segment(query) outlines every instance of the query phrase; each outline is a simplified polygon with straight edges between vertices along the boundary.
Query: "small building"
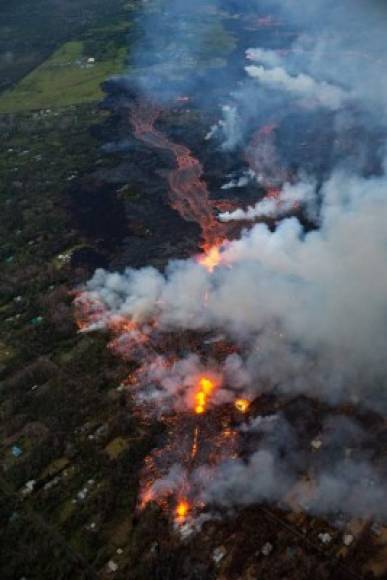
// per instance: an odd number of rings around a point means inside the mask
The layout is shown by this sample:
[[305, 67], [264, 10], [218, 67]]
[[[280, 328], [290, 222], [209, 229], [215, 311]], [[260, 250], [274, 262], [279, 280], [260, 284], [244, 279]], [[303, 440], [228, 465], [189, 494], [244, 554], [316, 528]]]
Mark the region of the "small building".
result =
[[107, 565], [109, 572], [113, 573], [117, 571], [118, 569], [118, 565], [114, 560], [110, 560]]
[[21, 448], [19, 446], [15, 445], [11, 448], [11, 452], [14, 457], [17, 458], [21, 456], [23, 452]]

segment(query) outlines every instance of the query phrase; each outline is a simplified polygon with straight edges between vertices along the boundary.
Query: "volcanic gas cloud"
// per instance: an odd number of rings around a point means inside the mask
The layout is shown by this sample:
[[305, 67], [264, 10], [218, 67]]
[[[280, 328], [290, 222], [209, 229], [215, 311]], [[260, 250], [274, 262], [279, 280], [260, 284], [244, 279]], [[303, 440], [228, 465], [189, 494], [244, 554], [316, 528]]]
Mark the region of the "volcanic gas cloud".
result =
[[[326, 514], [337, 512], [367, 516], [386, 516], [386, 485], [380, 456], [362, 452], [371, 440], [357, 416], [358, 410], [373, 409], [383, 417], [386, 411], [387, 215], [387, 188], [385, 145], [379, 138], [386, 133], [387, 82], [383, 67], [387, 60], [382, 4], [326, 0], [292, 2], [267, 1], [247, 4], [232, 22], [242, 48], [245, 27], [256, 35], [255, 46], [244, 46], [239, 55], [240, 66], [199, 75], [185, 68], [178, 82], [170, 71], [181, 66], [179, 50], [170, 51], [163, 16], [153, 12], [144, 20], [157, 58], [166, 61], [147, 76], [143, 65], [153, 59], [145, 38], [137, 56], [142, 73], [133, 80], [126, 106], [135, 138], [150, 148], [169, 154], [172, 165], [166, 180], [170, 204], [185, 219], [201, 225], [201, 251], [190, 259], [171, 261], [162, 272], [152, 267], [114, 272], [99, 270], [79, 293], [75, 305], [80, 331], [107, 331], [111, 336], [109, 349], [137, 366], [127, 380], [127, 389], [143, 416], [155, 415], [166, 424], [167, 444], [148, 455], [141, 475], [140, 508], [154, 500], [180, 524], [213, 514], [217, 506], [234, 507], [259, 502], [280, 503], [284, 509], [305, 509]], [[238, 196], [242, 207], [216, 215], [212, 198], [220, 194], [207, 188], [202, 165], [189, 148], [158, 128], [158, 119], [178, 103], [180, 108], [195, 106], [199, 113], [212, 109], [225, 116], [205, 131], [199, 148], [218, 147], [218, 159], [230, 154], [241, 160], [240, 172], [229, 186]], [[176, 36], [171, 40], [194, 60], [205, 43], [200, 32], [188, 40], [180, 31], [207, 4], [201, 0], [188, 7], [184, 1], [168, 1], [168, 14], [176, 14]], [[288, 411], [289, 401], [298, 401], [301, 395], [311, 408], [324, 409], [307, 433]], [[324, 445], [324, 460], [317, 460], [309, 445], [314, 428]], [[247, 207], [243, 200], [243, 187], [256, 187], [256, 203]], [[268, 395], [278, 401], [273, 412], [262, 411], [260, 404]], [[217, 9], [233, 10], [231, 2], [217, 0]], [[182, 88], [196, 100], [194, 106], [180, 96]], [[246, 228], [235, 238], [234, 221], [240, 221]], [[276, 22], [281, 22], [280, 35], [269, 37], [266, 30], [276, 30]], [[317, 148], [322, 133], [328, 134], [325, 147]], [[298, 416], [307, 421], [307, 410], [301, 409]], [[362, 33], [372, 27], [372, 37]], [[283, 34], [287, 22], [291, 33]], [[307, 148], [298, 148], [304, 138]]]

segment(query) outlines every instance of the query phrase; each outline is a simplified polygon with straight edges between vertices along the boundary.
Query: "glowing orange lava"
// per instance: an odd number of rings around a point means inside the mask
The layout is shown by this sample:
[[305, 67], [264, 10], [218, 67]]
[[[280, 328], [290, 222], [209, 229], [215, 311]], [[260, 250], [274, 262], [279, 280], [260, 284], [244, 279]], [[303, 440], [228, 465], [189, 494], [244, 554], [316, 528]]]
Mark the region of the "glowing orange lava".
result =
[[140, 504], [141, 509], [144, 509], [149, 502], [153, 501], [154, 498], [153, 495], [152, 489], [149, 488], [142, 493]]
[[237, 399], [234, 404], [236, 409], [241, 412], [245, 414], [248, 410], [251, 402], [246, 399]]
[[205, 411], [208, 403], [208, 399], [213, 392], [215, 388], [215, 382], [211, 379], [207, 377], [202, 377], [199, 381], [198, 385], [198, 389], [199, 389], [195, 395], [195, 410], [196, 414], [203, 414]]
[[221, 256], [220, 248], [217, 244], [209, 248], [206, 252], [198, 257], [198, 263], [204, 267], [211, 273], [221, 262], [222, 257]]
[[175, 513], [177, 522], [182, 523], [186, 518], [189, 512], [190, 507], [188, 502], [187, 501], [183, 499], [177, 504]]
[[198, 427], [195, 427], [193, 441], [192, 449], [191, 453], [191, 457], [193, 460], [196, 456], [198, 451], [198, 438], [199, 432]]
[[155, 128], [155, 123], [161, 112], [152, 102], [133, 102], [130, 106], [131, 113], [130, 118], [134, 131], [134, 136], [148, 146], [168, 151], [175, 157], [176, 167], [168, 175], [170, 205], [179, 212], [182, 217], [188, 221], [193, 221], [199, 224], [202, 230], [203, 243], [213, 245], [225, 238], [225, 226], [216, 220], [210, 203], [207, 185], [202, 178], [203, 170], [199, 160], [195, 158], [189, 148], [169, 140], [162, 132]]

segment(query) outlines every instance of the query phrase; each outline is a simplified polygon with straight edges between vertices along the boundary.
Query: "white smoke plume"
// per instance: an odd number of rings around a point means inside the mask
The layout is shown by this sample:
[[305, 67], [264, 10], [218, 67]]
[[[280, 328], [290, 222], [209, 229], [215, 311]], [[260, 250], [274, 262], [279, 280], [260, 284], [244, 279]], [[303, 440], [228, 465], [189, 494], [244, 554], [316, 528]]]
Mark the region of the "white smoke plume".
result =
[[253, 221], [260, 217], [266, 217], [275, 218], [286, 215], [288, 213], [293, 211], [302, 205], [309, 206], [311, 210], [316, 198], [316, 185], [312, 182], [300, 182], [296, 184], [286, 183], [276, 197], [266, 197], [253, 206], [249, 206], [247, 209], [238, 209], [234, 211], [221, 213], [218, 215], [218, 219], [223, 222], [238, 221]]
[[259, 48], [251, 48], [246, 51], [246, 57], [247, 59], [273, 68], [282, 65], [283, 61], [282, 57], [276, 51], [267, 49]]
[[225, 151], [232, 151], [240, 143], [242, 136], [240, 121], [236, 107], [227, 105], [223, 105], [222, 110], [223, 118], [216, 124], [212, 127], [205, 137], [205, 140], [209, 140], [218, 135], [222, 142], [221, 148]]
[[223, 190], [227, 190], [235, 188], [242, 188], [246, 186], [254, 179], [255, 175], [255, 174], [252, 170], [248, 170], [248, 171], [243, 172], [243, 174], [238, 177], [232, 179], [224, 184], [221, 188]]
[[167, 496], [177, 492], [181, 492], [186, 484], [187, 480], [187, 474], [185, 470], [178, 464], [174, 464], [163, 478], [158, 479], [147, 491], [151, 493], [153, 497]]
[[258, 81], [262, 84], [274, 90], [282, 90], [289, 93], [293, 97], [297, 99], [306, 100], [310, 106], [317, 105], [335, 111], [339, 110], [345, 102], [347, 95], [342, 89], [324, 81], [318, 82], [310, 76], [302, 73], [292, 76], [284, 69], [280, 67], [276, 67], [269, 69], [262, 66], [251, 65], [245, 67], [247, 74]]
[[221, 366], [215, 361], [206, 361], [205, 366], [197, 354], [191, 354], [184, 358], [176, 360], [159, 355], [152, 358], [147, 357], [145, 364], [140, 367], [136, 374], [137, 383], [142, 387], [133, 394], [138, 403], [151, 403], [158, 414], [167, 413], [172, 410], [182, 412], [193, 409], [195, 405], [195, 397], [198, 381], [201, 376], [209, 377], [217, 387], [215, 393], [211, 399], [211, 405], [215, 406], [230, 402], [239, 394], [244, 392], [250, 382], [250, 377], [244, 366], [242, 359], [236, 354], [229, 355]]
[[337, 170], [322, 188], [323, 203], [320, 230], [305, 234], [296, 218], [285, 219], [273, 233], [263, 224], [256, 225], [239, 240], [229, 243], [221, 254], [221, 265], [211, 274], [194, 260], [171, 262], [164, 275], [152, 267], [139, 270], [127, 269], [122, 275], [99, 270], [86, 286], [91, 297], [100, 300], [111, 314], [121, 314], [143, 323], [156, 318], [161, 329], [187, 329], [224, 330], [235, 339], [250, 337], [249, 371], [263, 381], [254, 381], [255, 389], [260, 389], [263, 382], [286, 392], [306, 392], [332, 400], [340, 400], [363, 393], [366, 399], [384, 399], [384, 391], [380, 389], [385, 377], [387, 338], [385, 330], [387, 307], [387, 268], [385, 259], [387, 206], [385, 177], [363, 178]]

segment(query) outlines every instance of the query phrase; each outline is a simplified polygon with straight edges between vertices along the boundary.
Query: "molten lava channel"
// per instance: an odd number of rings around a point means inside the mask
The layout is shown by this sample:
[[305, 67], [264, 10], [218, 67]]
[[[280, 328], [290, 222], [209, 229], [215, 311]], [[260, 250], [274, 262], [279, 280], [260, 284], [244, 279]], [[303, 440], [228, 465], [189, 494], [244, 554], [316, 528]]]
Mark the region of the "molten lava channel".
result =
[[176, 519], [177, 523], [181, 524], [185, 521], [190, 510], [190, 506], [187, 500], [183, 499], [178, 502], [178, 503], [176, 507], [175, 514]]
[[202, 414], [206, 411], [208, 404], [209, 399], [213, 393], [216, 387], [215, 382], [211, 379], [207, 377], [201, 377], [198, 383], [198, 389], [195, 395], [195, 414]]

